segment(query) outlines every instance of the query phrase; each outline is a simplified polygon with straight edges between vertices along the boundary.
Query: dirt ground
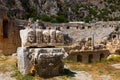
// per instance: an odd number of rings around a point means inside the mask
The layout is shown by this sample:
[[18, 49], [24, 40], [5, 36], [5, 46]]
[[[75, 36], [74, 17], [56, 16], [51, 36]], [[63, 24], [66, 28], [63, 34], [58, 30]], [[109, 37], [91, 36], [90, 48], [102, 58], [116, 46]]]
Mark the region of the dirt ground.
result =
[[65, 71], [65, 73], [60, 76], [49, 78], [45, 79], [37, 76], [29, 76], [31, 75], [26, 76], [22, 76], [19, 72], [17, 68], [17, 60], [16, 56], [0, 56], [0, 80], [120, 80], [120, 60], [116, 61], [106, 61], [100, 62], [89, 64], [84, 64], [76, 62], [66, 61], [65, 62], [65, 67], [67, 71]]

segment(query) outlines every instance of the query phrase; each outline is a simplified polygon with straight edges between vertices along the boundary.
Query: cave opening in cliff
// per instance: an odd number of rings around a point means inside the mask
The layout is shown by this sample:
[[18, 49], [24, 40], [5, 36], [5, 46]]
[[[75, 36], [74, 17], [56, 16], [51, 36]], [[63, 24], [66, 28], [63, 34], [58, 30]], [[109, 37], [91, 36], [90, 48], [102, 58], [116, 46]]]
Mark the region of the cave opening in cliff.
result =
[[5, 19], [3, 21], [3, 38], [8, 38], [8, 21], [9, 20]]

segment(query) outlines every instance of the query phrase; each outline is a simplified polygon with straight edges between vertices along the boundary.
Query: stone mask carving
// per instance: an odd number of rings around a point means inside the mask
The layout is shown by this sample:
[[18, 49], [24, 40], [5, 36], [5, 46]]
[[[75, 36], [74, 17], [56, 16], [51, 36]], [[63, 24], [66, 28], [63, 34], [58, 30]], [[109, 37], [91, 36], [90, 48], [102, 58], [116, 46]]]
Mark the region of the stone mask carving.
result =
[[56, 30], [50, 30], [50, 42], [52, 43], [56, 43]]
[[50, 39], [49, 30], [45, 30], [43, 33], [43, 39], [44, 43], [49, 43], [50, 41]]
[[35, 32], [34, 31], [30, 31], [29, 33], [28, 31], [27, 41], [31, 43], [34, 43], [35, 41]]
[[63, 43], [63, 35], [61, 31], [56, 31], [56, 37], [57, 43]]

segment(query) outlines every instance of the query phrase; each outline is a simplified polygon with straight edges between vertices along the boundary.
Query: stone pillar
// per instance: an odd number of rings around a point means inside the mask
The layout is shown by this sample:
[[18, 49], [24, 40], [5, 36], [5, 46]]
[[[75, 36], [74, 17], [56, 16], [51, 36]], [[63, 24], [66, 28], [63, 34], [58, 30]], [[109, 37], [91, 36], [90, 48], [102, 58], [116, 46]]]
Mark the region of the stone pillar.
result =
[[22, 47], [19, 47], [17, 50], [17, 54], [18, 62], [18, 69], [22, 75], [26, 75], [29, 74], [30, 70], [30, 61], [28, 57], [29, 52], [27, 48], [23, 47], [25, 48]]

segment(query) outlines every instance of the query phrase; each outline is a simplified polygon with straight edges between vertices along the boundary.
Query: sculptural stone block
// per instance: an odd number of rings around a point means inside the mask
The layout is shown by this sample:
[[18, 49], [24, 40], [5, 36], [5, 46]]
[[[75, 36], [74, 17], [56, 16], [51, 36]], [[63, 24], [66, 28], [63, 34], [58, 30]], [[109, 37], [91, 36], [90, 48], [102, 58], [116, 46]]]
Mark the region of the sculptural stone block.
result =
[[36, 43], [38, 43], [39, 44], [43, 42], [43, 37], [42, 30], [40, 29], [36, 29]]
[[21, 47], [17, 49], [18, 61], [18, 68], [20, 72], [24, 75], [28, 74], [32, 71], [30, 71], [33, 65], [35, 68], [35, 73], [36, 71], [38, 75], [41, 76], [45, 77], [59, 75], [60, 73], [61, 72], [62, 72], [64, 65], [63, 61], [62, 60], [67, 57], [67, 53], [65, 52], [63, 48], [23, 48]]
[[57, 43], [63, 43], [63, 36], [62, 32], [57, 30], [56, 33], [56, 39]]
[[43, 42], [45, 43], [49, 43], [50, 41], [50, 37], [49, 30], [44, 30], [43, 33]]
[[[63, 43], [63, 35], [61, 31], [55, 30], [46, 30], [39, 28], [40, 24], [39, 26], [39, 21], [35, 23], [37, 24], [35, 26], [31, 20], [30, 19], [28, 26], [27, 28], [26, 26], [26, 29], [20, 31], [20, 35], [22, 43], [22, 47], [19, 47], [17, 50], [18, 64], [18, 68], [20, 72], [24, 75], [26, 75], [33, 72], [37, 73], [39, 76], [46, 77], [52, 76], [59, 75], [62, 70], [63, 70], [64, 64], [62, 60], [67, 57], [67, 53], [65, 52], [63, 48], [42, 48], [37, 45], [42, 45], [47, 44], [43, 47], [49, 46], [49, 44], [53, 45], [54, 44], [59, 43]], [[36, 45], [34, 48], [35, 43]]]
[[31, 43], [34, 43], [35, 41], [35, 37], [36, 35], [34, 30], [30, 30], [28, 33], [27, 37], [27, 41]]
[[56, 30], [50, 30], [50, 43], [56, 43]]

